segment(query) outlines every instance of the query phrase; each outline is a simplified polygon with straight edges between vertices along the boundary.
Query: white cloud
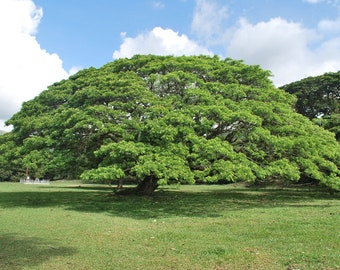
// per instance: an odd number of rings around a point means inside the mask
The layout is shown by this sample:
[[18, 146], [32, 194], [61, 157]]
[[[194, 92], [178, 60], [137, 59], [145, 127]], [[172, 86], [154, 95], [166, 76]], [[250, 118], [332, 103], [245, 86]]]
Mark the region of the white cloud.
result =
[[3, 0], [0, 2], [1, 6], [0, 13], [1, 30], [2, 34], [12, 34], [19, 33], [31, 35], [31, 34], [35, 34], [43, 13], [41, 8], [37, 8], [32, 1], [26, 0], [19, 1], [17, 0]]
[[294, 23], [290, 23], [280, 18], [276, 18], [266, 22], [261, 22], [255, 25], [251, 24], [245, 19], [241, 19], [238, 27], [228, 45], [227, 52], [230, 57], [244, 60], [250, 64], [259, 64], [264, 68], [272, 71], [275, 76], [273, 80], [276, 84], [280, 85], [285, 83], [289, 80], [294, 80], [308, 73], [306, 67], [310, 67], [310, 65], [305, 66], [312, 56], [307, 45], [309, 41], [316, 39], [315, 32], [302, 28], [300, 24]]
[[41, 48], [34, 35], [37, 31], [43, 12], [41, 8], [36, 7], [32, 0], [0, 0], [0, 34], [1, 38], [0, 47], [0, 72], [1, 76], [0, 85], [0, 93], [1, 97], [0, 104], [0, 129], [4, 129], [3, 124], [8, 118], [20, 109], [22, 102], [31, 99], [37, 95], [49, 85], [68, 76], [67, 72], [63, 69], [61, 60], [57, 54], [52, 54]]
[[199, 38], [204, 40], [208, 44], [216, 42], [216, 38], [219, 36], [222, 31], [222, 23], [228, 16], [228, 11], [227, 7], [223, 6], [219, 6], [216, 2], [212, 1], [204, 0], [196, 0], [196, 4], [192, 23], [191, 27], [194, 34], [196, 34]]
[[229, 57], [245, 60], [248, 64], [260, 64], [263, 68], [271, 70], [274, 75], [273, 81], [277, 85], [281, 85], [301, 79], [305, 77], [318, 75], [323, 73], [340, 69], [340, 38], [331, 39], [325, 40], [322, 32], [305, 28], [301, 24], [287, 21], [281, 18], [275, 18], [263, 23], [251, 24], [246, 19], [241, 19], [238, 29], [234, 33], [227, 47]]
[[152, 2], [152, 7], [156, 9], [163, 9], [165, 6], [165, 4], [159, 1], [156, 1]]
[[[278, 86], [298, 80], [308, 76], [313, 76], [340, 69], [340, 37], [336, 36], [340, 33], [340, 17], [334, 20], [326, 20], [320, 21], [317, 28], [313, 29], [308, 29], [300, 23], [288, 21], [283, 18], [273, 18], [269, 20], [251, 24], [246, 18], [241, 18], [235, 23], [226, 20], [228, 17], [228, 7], [220, 5], [216, 0], [196, 0], [196, 6], [191, 27], [194, 34], [201, 40], [205, 40], [208, 45], [220, 46], [226, 48], [226, 53], [224, 57], [230, 57], [236, 59], [242, 59], [248, 64], [255, 64], [272, 71], [274, 84]], [[330, 5], [339, 6], [339, 0], [303, 0], [312, 4], [324, 2]]]
[[73, 66], [69, 71], [68, 73], [70, 76], [75, 74], [79, 71], [83, 69], [83, 67], [81, 66]]
[[303, 1], [308, 3], [315, 4], [322, 2], [324, 0], [303, 0]]
[[327, 4], [332, 5], [336, 7], [339, 6], [340, 2], [339, 4], [339, 0], [303, 0], [303, 2], [306, 2], [312, 4], [316, 4], [323, 3], [323, 2]]
[[339, 33], [340, 31], [340, 16], [338, 19], [332, 20], [326, 19], [319, 22], [318, 27], [319, 31], [326, 33], [330, 33], [334, 34], [335, 33]]
[[[230, 27], [226, 27], [220, 32], [220, 36], [216, 38], [220, 43], [218, 44], [226, 49], [226, 57], [243, 60], [248, 64], [260, 65], [262, 68], [270, 70], [274, 75], [272, 79], [275, 85], [280, 86], [310, 76], [315, 76], [327, 72], [340, 70], [340, 38], [334, 37], [328, 33], [336, 33], [338, 30], [340, 19], [321, 21], [317, 29], [309, 29], [305, 27], [300, 23], [291, 22], [279, 17], [253, 24], [242, 18], [235, 24]], [[128, 37], [126, 33], [122, 33], [122, 43], [119, 50], [114, 51], [113, 56], [114, 59], [125, 57], [129, 58], [136, 54], [177, 55], [189, 55], [206, 54], [213, 55], [213, 53], [198, 43], [190, 39], [185, 35], [180, 35], [172, 30], [156, 27], [151, 31], [140, 34], [135, 37]], [[218, 29], [222, 29], [222, 20], [217, 20], [218, 25], [212, 27]], [[201, 5], [207, 4], [206, 0], [201, 0], [196, 2]], [[199, 25], [197, 21], [191, 25], [196, 28]], [[200, 22], [209, 21], [209, 17], [200, 20]], [[204, 31], [208, 32], [209, 26]], [[219, 7], [214, 5], [214, 9]], [[213, 11], [209, 16], [213, 16]], [[227, 9], [220, 8], [222, 11]]]
[[167, 55], [173, 55], [178, 56], [185, 55], [212, 54], [209, 50], [199, 45], [195, 42], [191, 40], [185, 35], [180, 35], [176, 32], [170, 29], [164, 29], [160, 27], [156, 27], [151, 31], [140, 34], [134, 38], [128, 37], [127, 38], [126, 33], [122, 33], [121, 36], [123, 40], [119, 50], [114, 51], [113, 56], [114, 59], [126, 57], [129, 58], [136, 54], [144, 54]]

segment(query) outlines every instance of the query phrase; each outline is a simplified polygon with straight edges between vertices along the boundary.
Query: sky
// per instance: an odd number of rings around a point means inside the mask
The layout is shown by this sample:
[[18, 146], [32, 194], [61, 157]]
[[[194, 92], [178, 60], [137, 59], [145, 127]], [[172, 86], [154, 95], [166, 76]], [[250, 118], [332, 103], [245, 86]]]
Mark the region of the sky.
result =
[[11, 127], [5, 127], [3, 123], [20, 110], [22, 103], [35, 97], [53, 83], [67, 78], [81, 69], [92, 67], [98, 68], [107, 63], [123, 57], [129, 58], [136, 54], [179, 55], [217, 55], [222, 58], [230, 58], [241, 60], [250, 65], [259, 65], [264, 69], [272, 71], [273, 84], [279, 86], [308, 77], [340, 70], [340, 0], [147, 0], [0, 0], [0, 130], [11, 130]]

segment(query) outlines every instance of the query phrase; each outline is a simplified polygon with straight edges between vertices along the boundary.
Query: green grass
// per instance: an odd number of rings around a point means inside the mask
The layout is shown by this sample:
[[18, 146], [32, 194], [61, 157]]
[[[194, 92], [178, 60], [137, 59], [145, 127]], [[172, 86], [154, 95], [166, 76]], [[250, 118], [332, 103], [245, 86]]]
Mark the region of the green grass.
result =
[[57, 181], [49, 185], [25, 185], [17, 183], [0, 183], [0, 270], [27, 269], [169, 269], [326, 269], [340, 269], [340, 194], [332, 195], [321, 191], [296, 188], [277, 189], [273, 188], [247, 188], [242, 185], [213, 186], [183, 186], [179, 188], [165, 188], [151, 197], [127, 196], [108, 196], [110, 189], [105, 186], [85, 184], [78, 182]]

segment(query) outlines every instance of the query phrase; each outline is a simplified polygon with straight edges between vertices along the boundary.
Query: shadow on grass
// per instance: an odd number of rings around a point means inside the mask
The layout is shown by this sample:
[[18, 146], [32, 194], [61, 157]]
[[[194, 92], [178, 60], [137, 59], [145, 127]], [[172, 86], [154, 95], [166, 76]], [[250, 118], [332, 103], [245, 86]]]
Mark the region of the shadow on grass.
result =
[[23, 237], [18, 235], [12, 234], [7, 234], [3, 235], [0, 235], [0, 269], [5, 270], [11, 270], [22, 269], [25, 267], [34, 267], [48, 260], [52, 257], [65, 256], [69, 256], [74, 254], [77, 251], [68, 247], [61, 247], [45, 241], [39, 238], [29, 237]]
[[60, 187], [56, 187], [37, 187], [29, 191], [0, 193], [0, 207], [4, 208], [17, 207], [27, 207], [31, 208], [48, 207], [60, 207], [67, 210], [98, 213], [103, 212], [113, 216], [134, 218], [135, 219], [145, 219], [177, 216], [190, 217], [216, 217], [220, 216], [227, 211], [235, 211], [239, 210], [260, 208], [262, 209], [280, 207], [299, 207], [310, 206], [324, 208], [329, 206], [325, 203], [319, 203], [318, 200], [340, 200], [340, 194], [330, 195], [326, 192], [318, 190], [290, 189], [281, 190], [277, 189], [231, 188], [196, 187], [183, 189], [166, 189], [155, 192], [154, 196], [148, 197], [131, 195], [127, 196], [117, 195], [112, 195], [112, 189], [104, 186], [84, 186]]

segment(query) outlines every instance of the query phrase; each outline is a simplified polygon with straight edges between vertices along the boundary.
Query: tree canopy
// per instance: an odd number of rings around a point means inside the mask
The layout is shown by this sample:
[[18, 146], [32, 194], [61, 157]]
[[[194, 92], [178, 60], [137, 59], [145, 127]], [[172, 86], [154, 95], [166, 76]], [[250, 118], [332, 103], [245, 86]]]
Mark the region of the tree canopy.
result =
[[34, 177], [61, 178], [80, 178], [90, 180], [117, 182], [128, 178], [137, 182], [137, 190], [145, 194], [151, 194], [158, 185], [176, 183], [214, 183], [218, 182], [287, 180], [292, 181], [312, 180], [336, 190], [340, 190], [340, 147], [333, 134], [314, 124], [307, 118], [293, 111], [296, 97], [274, 87], [270, 79], [270, 72], [263, 70], [258, 66], [248, 66], [241, 61], [205, 56], [185, 56], [179, 57], [167, 56], [137, 55], [129, 59], [118, 59], [98, 69], [92, 68], [83, 70], [65, 80], [55, 83], [35, 98], [23, 104], [22, 109], [6, 123], [13, 125], [13, 131], [0, 136], [0, 179], [18, 178], [28, 168]]
[[301, 114], [306, 116], [317, 124], [335, 133], [338, 141], [340, 141], [340, 71], [334, 73], [330, 72], [319, 76], [305, 78], [299, 81], [282, 86], [281, 88], [286, 91], [297, 96], [297, 101], [295, 107], [296, 111]]

